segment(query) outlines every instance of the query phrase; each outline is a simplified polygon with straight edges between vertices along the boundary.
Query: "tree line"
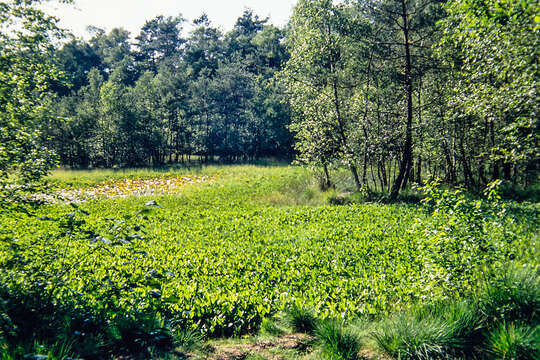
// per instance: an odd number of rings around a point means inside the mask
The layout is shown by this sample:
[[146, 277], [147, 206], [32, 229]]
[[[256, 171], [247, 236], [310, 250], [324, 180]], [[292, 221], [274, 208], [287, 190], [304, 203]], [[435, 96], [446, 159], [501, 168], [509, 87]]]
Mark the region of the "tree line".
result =
[[276, 72], [280, 70], [288, 55], [283, 45], [284, 31], [246, 10], [230, 32], [224, 33], [212, 26], [206, 14], [195, 20], [189, 36], [182, 37], [185, 20], [181, 17], [169, 17], [159, 16], [147, 22], [133, 41], [126, 30], [117, 27], [108, 33], [98, 28], [89, 28], [93, 35], [90, 40], [72, 39], [56, 51], [54, 57], [58, 67], [65, 76], [54, 88], [55, 98], [51, 100], [51, 107], [57, 116], [42, 124], [41, 132], [44, 142], [58, 154], [61, 164], [82, 167], [121, 167], [157, 165], [188, 160], [194, 155], [203, 162], [218, 158], [223, 161], [242, 161], [264, 157], [290, 158], [292, 137], [286, 127], [291, 117], [280, 85], [272, 80]]
[[358, 191], [362, 186], [389, 193], [392, 199], [411, 182], [421, 183], [426, 176], [437, 176], [452, 184], [462, 184], [471, 188], [483, 186], [493, 179], [503, 178], [515, 183], [530, 184], [538, 181], [539, 159], [538, 134], [539, 114], [538, 88], [539, 82], [540, 17], [538, 1], [402, 0], [361, 0], [336, 3], [330, 0], [299, 0], [288, 28], [286, 43], [291, 55], [281, 74], [287, 86], [293, 114], [291, 128], [296, 135], [296, 148], [305, 162], [316, 164], [323, 169], [328, 185], [331, 181], [328, 168], [334, 166], [349, 168]]
[[[193, 22], [192, 29], [184, 36], [185, 18], [159, 16], [147, 22], [134, 39], [121, 27], [108, 32], [92, 27], [90, 41], [75, 38], [56, 44], [66, 35], [55, 26], [55, 20], [34, 7], [36, 2], [3, 3], [0, 105], [2, 109], [0, 160], [4, 174], [25, 164], [51, 165], [54, 152], [62, 165], [77, 167], [117, 167], [158, 165], [186, 161], [242, 161], [264, 157], [292, 158], [321, 170], [326, 186], [332, 186], [332, 169], [348, 168], [355, 188], [389, 193], [392, 198], [412, 183], [422, 184], [428, 177], [440, 177], [450, 184], [478, 188], [499, 177], [526, 186], [537, 182], [540, 168], [539, 133], [539, 87], [540, 11], [537, 0], [476, 1], [466, 0], [298, 0], [288, 25], [280, 29], [248, 10], [238, 18], [233, 29], [225, 33], [213, 26], [204, 14]], [[29, 18], [26, 32], [8, 32], [10, 17]], [[23, 166], [30, 174], [32, 166]]]

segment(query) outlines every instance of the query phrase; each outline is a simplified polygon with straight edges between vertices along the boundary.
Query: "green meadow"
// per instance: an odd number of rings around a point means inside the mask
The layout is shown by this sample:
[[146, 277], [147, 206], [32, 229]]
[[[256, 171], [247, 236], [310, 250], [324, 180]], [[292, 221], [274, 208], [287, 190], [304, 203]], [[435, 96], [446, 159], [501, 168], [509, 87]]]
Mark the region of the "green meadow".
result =
[[[70, 344], [68, 350], [84, 356], [122, 349], [137, 352], [166, 347], [155, 336], [185, 338], [187, 334], [199, 340], [254, 335], [293, 309], [311, 314], [313, 318], [345, 324], [360, 321], [378, 321], [417, 305], [430, 306], [470, 297], [490, 275], [512, 264], [538, 264], [538, 206], [534, 204], [470, 199], [455, 192], [438, 188], [430, 189], [431, 202], [386, 204], [368, 201], [348, 192], [346, 180], [330, 191], [320, 190], [314, 173], [300, 166], [214, 166], [186, 169], [115, 171], [56, 171], [49, 178], [53, 190], [60, 198], [39, 208], [29, 216], [3, 216], [1, 223], [0, 261], [5, 289], [15, 289], [56, 306], [61, 306], [71, 320], [61, 338]], [[143, 196], [128, 195], [135, 183], [147, 189]], [[159, 184], [177, 184], [170, 188], [165, 185], [150, 189], [157, 179], [169, 179]], [[87, 191], [106, 186], [106, 194]], [[62, 195], [70, 197], [70, 202], [61, 202]], [[49, 340], [44, 334], [38, 335], [46, 344]], [[131, 188], [124, 190], [127, 178]]]

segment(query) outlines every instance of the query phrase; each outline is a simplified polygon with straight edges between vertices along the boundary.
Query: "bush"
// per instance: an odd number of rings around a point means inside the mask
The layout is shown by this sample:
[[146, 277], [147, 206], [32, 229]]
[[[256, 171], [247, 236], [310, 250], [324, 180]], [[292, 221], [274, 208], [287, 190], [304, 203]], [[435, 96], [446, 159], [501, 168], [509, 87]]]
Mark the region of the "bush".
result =
[[536, 184], [533, 184], [526, 187], [523, 187], [506, 183], [501, 187], [501, 197], [505, 199], [513, 200], [518, 201], [523, 201], [540, 202], [540, 185]]
[[328, 198], [328, 203], [331, 205], [336, 205], [338, 206], [343, 205], [347, 205], [351, 204], [351, 200], [346, 196], [341, 194], [336, 194], [338, 195], [333, 195]]
[[345, 328], [342, 323], [341, 323], [336, 320], [326, 320], [320, 322], [316, 329], [315, 333], [321, 346], [323, 358], [330, 360], [354, 360], [359, 358], [358, 353], [360, 349], [360, 343], [358, 337], [352, 331]]
[[159, 353], [166, 353], [173, 349], [174, 345], [173, 338], [169, 329], [161, 323], [161, 322], [154, 314], [146, 313], [135, 314], [124, 316], [120, 316], [115, 319], [112, 326], [109, 329], [111, 336], [114, 340], [114, 352], [118, 355], [130, 354], [136, 358], [138, 357], [147, 358], [150, 356], [149, 350]]

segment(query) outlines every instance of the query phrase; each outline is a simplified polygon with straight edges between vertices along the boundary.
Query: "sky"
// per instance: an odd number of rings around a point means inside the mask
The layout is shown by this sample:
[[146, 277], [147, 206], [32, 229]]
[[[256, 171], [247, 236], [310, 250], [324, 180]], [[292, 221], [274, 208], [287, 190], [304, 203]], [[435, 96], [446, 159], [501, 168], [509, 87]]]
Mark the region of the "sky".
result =
[[207, 14], [213, 25], [227, 31], [232, 29], [237, 18], [242, 15], [243, 11], [248, 8], [253, 10], [261, 18], [269, 17], [272, 24], [279, 26], [285, 25], [297, 0], [75, 0], [75, 4], [67, 5], [53, 1], [43, 6], [48, 14], [54, 15], [60, 19], [60, 27], [68, 29], [77, 37], [90, 38], [86, 28], [90, 24], [108, 31], [115, 27], [122, 27], [131, 32], [131, 36], [135, 37], [144, 23], [158, 15], [175, 16], [180, 14], [190, 22], [203, 13]]

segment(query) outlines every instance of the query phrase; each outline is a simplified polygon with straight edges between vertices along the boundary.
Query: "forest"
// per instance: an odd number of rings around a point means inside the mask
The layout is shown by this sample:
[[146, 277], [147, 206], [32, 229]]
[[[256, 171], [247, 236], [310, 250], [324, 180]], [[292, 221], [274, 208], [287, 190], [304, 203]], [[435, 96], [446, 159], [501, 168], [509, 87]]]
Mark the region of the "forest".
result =
[[[179, 14], [149, 18], [135, 35], [119, 25], [109, 31], [91, 26], [86, 39], [73, 35], [42, 7], [48, 0], [0, 0], [0, 359], [222, 359], [343, 360], [408, 359], [540, 359], [540, 143], [540, 4], [535, 0], [297, 0], [286, 26], [278, 26], [246, 8], [229, 31], [219, 27], [204, 13], [192, 21]], [[75, 7], [77, 1], [58, 0]]]
[[159, 16], [146, 22], [139, 34], [131, 34], [119, 27], [108, 32], [90, 27], [91, 40], [63, 37], [64, 41], [38, 44], [48, 50], [32, 56], [45, 57], [54, 75], [47, 84], [48, 115], [36, 120], [41, 144], [55, 152], [61, 165], [73, 167], [142, 167], [184, 162], [196, 157], [200, 162], [219, 161], [229, 163], [263, 158], [294, 159], [323, 169], [326, 175], [331, 168], [349, 168], [357, 190], [370, 185], [375, 191], [389, 192], [393, 198], [409, 183], [420, 183], [428, 175], [441, 177], [447, 182], [477, 189], [498, 178], [525, 186], [535, 182], [539, 170], [538, 133], [538, 6], [534, 1], [482, 3], [429, 1], [354, 2], [334, 4], [330, 1], [299, 1], [287, 27], [280, 29], [247, 10], [238, 18], [233, 29], [223, 34], [204, 14], [193, 22], [193, 29], [184, 35], [185, 18]]

